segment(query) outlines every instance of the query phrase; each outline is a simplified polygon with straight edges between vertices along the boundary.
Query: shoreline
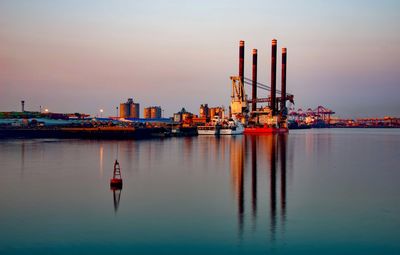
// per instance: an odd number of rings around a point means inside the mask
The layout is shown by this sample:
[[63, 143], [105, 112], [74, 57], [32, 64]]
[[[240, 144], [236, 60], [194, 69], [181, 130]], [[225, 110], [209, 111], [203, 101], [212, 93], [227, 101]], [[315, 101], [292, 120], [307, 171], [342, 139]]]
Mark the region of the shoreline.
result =
[[52, 128], [54, 129], [46, 128], [0, 128], [0, 139], [15, 138], [48, 138], [71, 139], [136, 139], [147, 139], [155, 137], [159, 137], [168, 136], [168, 132], [167, 129], [161, 127], [157, 128], [116, 128], [100, 127], [98, 128]]

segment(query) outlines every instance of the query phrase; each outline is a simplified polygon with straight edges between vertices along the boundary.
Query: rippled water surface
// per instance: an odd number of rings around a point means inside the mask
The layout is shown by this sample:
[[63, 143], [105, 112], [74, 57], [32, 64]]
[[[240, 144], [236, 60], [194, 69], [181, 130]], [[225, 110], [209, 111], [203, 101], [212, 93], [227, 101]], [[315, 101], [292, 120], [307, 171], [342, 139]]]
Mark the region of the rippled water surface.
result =
[[[176, 138], [142, 141], [41, 140], [0, 140], [0, 254], [269, 254], [400, 254], [400, 130], [366, 129], [327, 129], [319, 130], [291, 131], [288, 135]], [[109, 183], [116, 156], [120, 162], [124, 184], [122, 190], [110, 190]]]

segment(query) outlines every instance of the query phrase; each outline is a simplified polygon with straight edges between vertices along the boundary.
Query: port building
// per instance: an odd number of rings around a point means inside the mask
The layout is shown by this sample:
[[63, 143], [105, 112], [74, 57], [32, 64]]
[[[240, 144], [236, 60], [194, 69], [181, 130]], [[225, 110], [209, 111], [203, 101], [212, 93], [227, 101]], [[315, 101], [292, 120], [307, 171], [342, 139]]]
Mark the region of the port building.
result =
[[185, 110], [187, 109], [183, 108], [179, 111], [180, 112], [174, 113], [173, 118], [174, 122], [190, 122], [193, 117], [194, 119], [195, 115], [192, 113]]
[[216, 116], [217, 116], [222, 119], [225, 117], [225, 111], [224, 107], [209, 107], [208, 104], [202, 104], [200, 105], [199, 114], [199, 118], [204, 118], [208, 121], [210, 121], [210, 119], [212, 119]]
[[140, 110], [140, 105], [139, 103], [135, 103], [132, 98], [128, 98], [127, 102], [123, 103], [120, 104], [120, 117], [123, 118], [139, 118], [140, 116], [139, 112]]
[[158, 119], [162, 117], [162, 110], [160, 106], [150, 106], [152, 107], [148, 107], [144, 108], [144, 118], [147, 119]]

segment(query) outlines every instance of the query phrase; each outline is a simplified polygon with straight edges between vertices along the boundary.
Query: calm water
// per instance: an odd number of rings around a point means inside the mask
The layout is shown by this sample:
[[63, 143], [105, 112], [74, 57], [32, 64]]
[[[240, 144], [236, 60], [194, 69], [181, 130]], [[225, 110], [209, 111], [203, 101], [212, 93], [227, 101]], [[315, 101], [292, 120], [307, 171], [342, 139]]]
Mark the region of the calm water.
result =
[[[400, 254], [400, 130], [327, 129], [320, 130], [292, 131], [289, 135], [177, 138], [146, 141], [93, 141], [44, 139], [36, 140], [0, 140], [0, 254], [253, 254]], [[109, 182], [117, 153], [120, 161], [124, 183], [123, 190], [110, 191]]]

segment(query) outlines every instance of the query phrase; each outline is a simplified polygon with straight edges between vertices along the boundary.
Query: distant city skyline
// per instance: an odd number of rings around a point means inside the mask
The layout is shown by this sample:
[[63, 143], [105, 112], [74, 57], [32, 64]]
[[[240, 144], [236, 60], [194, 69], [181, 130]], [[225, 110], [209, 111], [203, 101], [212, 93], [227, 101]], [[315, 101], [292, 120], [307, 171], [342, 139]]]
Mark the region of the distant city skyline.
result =
[[[394, 1], [278, 1], [193, 1], [125, 1], [121, 0], [111, 1], [62, 1], [40, 0], [36, 1], [2, 0], [0, 4], [0, 111], [20, 111], [20, 101], [25, 99], [25, 110], [39, 111], [39, 106], [54, 112], [82, 112], [96, 115], [103, 108], [102, 116], [115, 116], [117, 106], [131, 97], [141, 105], [141, 109], [148, 106], [160, 105], [164, 111], [163, 116], [171, 116], [183, 107], [196, 114], [201, 104], [229, 107], [230, 97], [230, 76], [238, 74], [238, 48], [240, 39], [245, 41], [245, 76], [251, 78], [251, 49], [258, 48], [258, 80], [263, 83], [270, 84], [270, 47], [272, 38], [278, 39], [278, 77], [280, 77], [280, 54], [282, 46], [288, 48], [287, 84], [289, 92], [295, 95], [296, 108], [315, 108], [320, 105], [330, 108], [340, 117], [375, 117], [387, 115], [400, 116], [400, 71], [400, 1]], [[266, 97], [268, 92], [258, 91], [259, 97]], [[251, 96], [249, 86], [246, 93]], [[280, 78], [277, 83], [280, 88]]]

